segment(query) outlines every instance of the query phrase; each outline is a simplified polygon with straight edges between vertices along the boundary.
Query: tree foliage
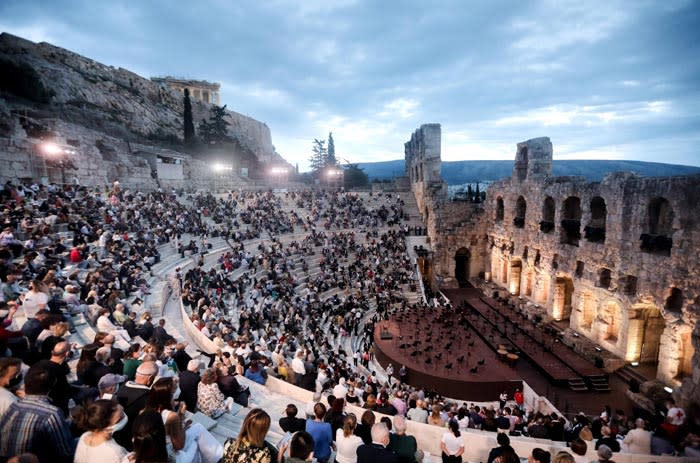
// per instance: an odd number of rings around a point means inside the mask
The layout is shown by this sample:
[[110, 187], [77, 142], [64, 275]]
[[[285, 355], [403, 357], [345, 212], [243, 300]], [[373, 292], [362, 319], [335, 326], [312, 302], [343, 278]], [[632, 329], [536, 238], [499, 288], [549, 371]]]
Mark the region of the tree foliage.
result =
[[312, 146], [312, 154], [310, 158], [310, 164], [313, 171], [318, 171], [327, 165], [327, 150], [325, 144], [325, 140], [314, 139]]
[[335, 149], [334, 140], [331, 132], [329, 132], [327, 150], [326, 165], [337, 165], [337, 160], [335, 154]]
[[358, 164], [353, 164], [349, 163], [344, 166], [344, 188], [349, 189], [359, 187], [364, 187], [369, 185], [369, 180], [368, 176], [364, 171], [364, 169], [360, 168]]
[[209, 120], [202, 119], [199, 125], [199, 134], [203, 141], [208, 144], [224, 142], [232, 140], [228, 135], [227, 128], [230, 124], [225, 120], [226, 112], [226, 105], [222, 106], [213, 105], [211, 109]]
[[195, 130], [193, 121], [192, 108], [190, 98], [190, 94], [189, 89], [185, 89], [184, 92], [183, 102], [184, 106], [184, 112], [183, 116], [184, 122], [184, 138], [185, 144], [191, 144], [194, 138]]

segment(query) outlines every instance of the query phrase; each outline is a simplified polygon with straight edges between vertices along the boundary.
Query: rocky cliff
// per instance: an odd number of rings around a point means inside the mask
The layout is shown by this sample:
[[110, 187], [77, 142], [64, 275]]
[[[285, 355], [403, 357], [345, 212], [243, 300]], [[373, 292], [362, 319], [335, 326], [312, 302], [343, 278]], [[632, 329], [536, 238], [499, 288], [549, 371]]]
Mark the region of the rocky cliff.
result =
[[[165, 147], [175, 150], [175, 154], [196, 165], [198, 161], [183, 153], [177, 153], [182, 134], [183, 103], [181, 94], [125, 69], [109, 66], [47, 43], [35, 43], [3, 32], [0, 36], [0, 63], [5, 67], [10, 66], [13, 71], [29, 69], [38, 82], [32, 84], [44, 87], [48, 96], [45, 101], [8, 91], [0, 93], [0, 160], [3, 164], [2, 180], [36, 176], [36, 145], [39, 140], [49, 137], [74, 148], [76, 173], [67, 173], [83, 183], [100, 183], [118, 173], [140, 179], [139, 183], [146, 187], [151, 186], [151, 170], [141, 157], [132, 159], [131, 142], [153, 147], [154, 152]], [[232, 156], [256, 160], [260, 164], [281, 160], [273, 148], [269, 129], [266, 124], [244, 115], [228, 111], [229, 136], [235, 140]], [[194, 123], [208, 117], [210, 105], [192, 100]], [[198, 167], [187, 166], [186, 172], [208, 171]], [[113, 147], [106, 150], [99, 145]]]

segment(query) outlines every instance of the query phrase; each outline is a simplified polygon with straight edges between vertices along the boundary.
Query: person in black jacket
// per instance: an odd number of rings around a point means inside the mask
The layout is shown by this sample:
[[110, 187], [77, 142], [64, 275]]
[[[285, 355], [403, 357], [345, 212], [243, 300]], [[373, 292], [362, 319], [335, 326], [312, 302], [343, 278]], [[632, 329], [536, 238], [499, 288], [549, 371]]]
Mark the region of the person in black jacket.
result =
[[154, 332], [154, 327], [151, 321], [151, 316], [149, 312], [145, 312], [142, 316], [142, 321], [137, 329], [138, 334], [144, 341], [149, 342], [153, 336]]
[[488, 458], [487, 463], [493, 463], [494, 460], [503, 453], [504, 449], [508, 448], [512, 450], [512, 448], [510, 445], [510, 440], [507, 434], [503, 433], [498, 433], [497, 438], [498, 447], [491, 449]]
[[120, 388], [117, 394], [117, 398], [128, 418], [127, 426], [112, 435], [117, 443], [129, 451], [133, 450], [132, 433], [132, 425], [134, 421], [144, 408], [150, 391], [150, 387], [158, 374], [158, 367], [156, 363], [152, 361], [145, 361], [137, 369], [135, 381], [129, 381]]
[[279, 424], [283, 431], [291, 433], [294, 433], [298, 431], [304, 431], [306, 424], [306, 420], [296, 417], [298, 412], [298, 408], [293, 404], [288, 404], [285, 411], [286, 416], [279, 419]]
[[130, 312], [128, 317], [122, 324], [122, 328], [125, 329], [131, 338], [138, 336], [137, 327], [136, 329], [135, 319], [137, 315], [136, 312]]
[[176, 344], [175, 351], [171, 357], [175, 362], [177, 366], [179, 372], [187, 371], [187, 366], [192, 358], [186, 351], [187, 343], [185, 342]]
[[200, 361], [196, 360], [190, 360], [187, 365], [187, 368], [182, 370], [179, 374], [179, 386], [181, 391], [180, 395], [180, 399], [186, 404], [187, 410], [194, 413], [196, 410], [198, 385], [201, 379], [199, 373], [201, 365]]
[[165, 319], [160, 319], [157, 327], [154, 328], [152, 337], [154, 342], [159, 345], [164, 346], [170, 340], [174, 338], [166, 332], [165, 327]]
[[384, 423], [377, 423], [372, 426], [371, 432], [372, 440], [371, 444], [364, 444], [358, 447], [357, 452], [357, 463], [398, 463], [398, 456], [392, 451], [386, 448], [390, 440], [390, 434], [388, 429]]

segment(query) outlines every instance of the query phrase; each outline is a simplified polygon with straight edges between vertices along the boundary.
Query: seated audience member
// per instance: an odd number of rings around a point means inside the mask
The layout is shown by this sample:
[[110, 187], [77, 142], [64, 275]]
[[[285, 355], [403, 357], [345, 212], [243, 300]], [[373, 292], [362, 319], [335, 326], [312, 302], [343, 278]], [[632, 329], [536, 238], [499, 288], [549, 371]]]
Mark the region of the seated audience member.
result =
[[314, 449], [314, 455], [319, 463], [327, 463], [331, 455], [331, 448], [333, 445], [332, 429], [330, 423], [323, 422], [326, 412], [326, 406], [319, 402], [314, 406], [314, 419], [306, 422], [306, 430], [313, 438], [315, 444]]
[[117, 393], [117, 400], [122, 406], [129, 420], [126, 426], [122, 430], [115, 432], [114, 437], [117, 443], [128, 450], [132, 450], [132, 426], [136, 418], [144, 408], [151, 386], [155, 379], [158, 372], [158, 368], [154, 361], [145, 361], [136, 369], [135, 381], [128, 381], [120, 387]]
[[609, 447], [613, 452], [620, 452], [620, 444], [618, 440], [613, 436], [611, 436], [611, 431], [610, 427], [606, 426], [601, 426], [601, 438], [596, 441], [595, 447], [596, 451], [601, 445], [605, 445]]
[[293, 433], [299, 431], [304, 431], [306, 424], [306, 420], [297, 417], [298, 410], [295, 404], [288, 404], [285, 411], [285, 416], [279, 419], [279, 424], [282, 430], [286, 432]]
[[623, 447], [625, 453], [642, 454], [649, 454], [651, 450], [651, 433], [645, 429], [645, 423], [642, 418], [638, 418], [635, 422], [636, 427], [628, 432], [623, 441]]
[[337, 429], [335, 439], [337, 452], [336, 455], [336, 462], [341, 463], [354, 463], [357, 458], [356, 452], [358, 447], [363, 444], [362, 438], [354, 434], [357, 421], [355, 415], [351, 413], [345, 417], [342, 429]]
[[126, 376], [109, 373], [100, 378], [98, 384], [99, 398], [101, 399], [118, 401], [117, 400], [116, 394], [122, 384], [124, 384], [127, 380]]
[[1, 418], [13, 402], [17, 402], [19, 399], [14, 390], [21, 383], [22, 379], [21, 371], [22, 363], [20, 359], [9, 357], [0, 358], [0, 416]]
[[528, 463], [550, 463], [551, 459], [551, 453], [540, 448], [534, 448], [531, 454], [528, 458]]
[[585, 441], [580, 438], [576, 438], [571, 442], [570, 447], [571, 453], [576, 463], [588, 463], [588, 462], [585, 456], [587, 452], [587, 445]]
[[63, 412], [49, 401], [48, 394], [56, 378], [45, 368], [35, 365], [29, 369], [24, 379], [25, 397], [19, 401], [12, 403], [0, 420], [0, 459], [8, 459], [13, 456], [26, 452], [34, 453], [41, 463], [72, 463], [75, 450], [75, 442], [71, 435], [70, 428]]
[[73, 413], [78, 428], [85, 431], [79, 439], [73, 463], [91, 463], [95, 462], [106, 463], [120, 463], [128, 452], [114, 441], [112, 434], [125, 426], [128, 419], [124, 413], [122, 408], [117, 402], [109, 400], [98, 400], [83, 406], [76, 407]]
[[171, 463], [167, 451], [165, 426], [160, 414], [154, 411], [147, 410], [135, 417], [132, 427], [133, 431], [133, 451], [121, 463]]
[[231, 397], [225, 397], [220, 390], [217, 384], [217, 373], [215, 368], [208, 368], [202, 375], [198, 386], [197, 409], [202, 413], [210, 417], [215, 418], [232, 409], [234, 401]]
[[504, 451], [508, 449], [512, 450], [512, 447], [510, 445], [510, 440], [508, 435], [504, 433], [498, 433], [497, 438], [498, 447], [491, 449], [488, 457], [487, 462], [490, 463], [494, 462]]
[[313, 456], [314, 442], [312, 436], [308, 433], [302, 430], [297, 432], [293, 435], [289, 444], [289, 453], [290, 457], [285, 459], [283, 463], [301, 463], [313, 461]]
[[248, 368], [245, 372], [245, 377], [259, 384], [264, 385], [267, 379], [267, 375], [263, 366], [259, 362], [254, 360], [250, 364]]
[[603, 444], [598, 447], [597, 452], [598, 459], [590, 463], [615, 463], [612, 459], [613, 453], [609, 446]]
[[371, 444], [364, 444], [357, 448], [357, 463], [398, 463], [398, 456], [393, 452], [386, 448], [390, 441], [390, 434], [388, 429], [384, 423], [377, 423], [372, 426], [371, 432], [372, 440]]
[[255, 408], [248, 413], [245, 418], [238, 435], [235, 439], [229, 438], [224, 445], [224, 455], [220, 463], [239, 463], [248, 462], [252, 463], [265, 462], [275, 463], [282, 460], [278, 457], [279, 453], [276, 448], [265, 440], [268, 431], [271, 423], [270, 417], [263, 409]]

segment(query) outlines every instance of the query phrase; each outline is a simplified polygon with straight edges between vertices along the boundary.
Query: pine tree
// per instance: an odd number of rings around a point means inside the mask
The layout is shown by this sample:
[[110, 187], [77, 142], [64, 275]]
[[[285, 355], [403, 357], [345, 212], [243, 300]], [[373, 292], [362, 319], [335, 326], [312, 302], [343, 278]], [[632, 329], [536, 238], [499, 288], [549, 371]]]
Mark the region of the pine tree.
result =
[[212, 105], [209, 123], [211, 128], [211, 136], [214, 141], [221, 142], [229, 140], [227, 129], [229, 122], [224, 119], [226, 115], [226, 105], [222, 106]]
[[480, 203], [482, 198], [481, 197], [481, 196], [479, 184], [478, 181], [476, 185], [475, 197], [475, 201], [476, 203]]
[[337, 164], [337, 160], [335, 155], [335, 151], [334, 140], [332, 134], [332, 132], [329, 132], [328, 143], [327, 150], [326, 165], [335, 165]]
[[183, 116], [184, 120], [184, 140], [185, 144], [191, 144], [193, 140], [195, 134], [195, 130], [193, 122], [192, 107], [191, 105], [189, 89], [185, 89], [183, 101], [184, 105], [184, 112]]
[[312, 170], [317, 171], [321, 169], [326, 165], [327, 161], [327, 151], [325, 145], [325, 140], [314, 139], [312, 149], [312, 155], [310, 159], [310, 163]]

